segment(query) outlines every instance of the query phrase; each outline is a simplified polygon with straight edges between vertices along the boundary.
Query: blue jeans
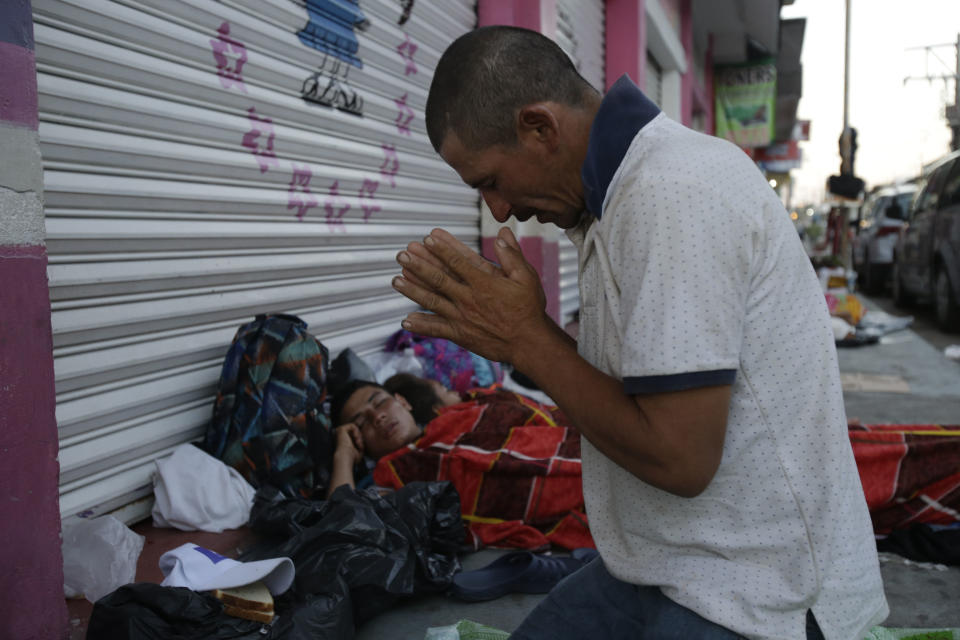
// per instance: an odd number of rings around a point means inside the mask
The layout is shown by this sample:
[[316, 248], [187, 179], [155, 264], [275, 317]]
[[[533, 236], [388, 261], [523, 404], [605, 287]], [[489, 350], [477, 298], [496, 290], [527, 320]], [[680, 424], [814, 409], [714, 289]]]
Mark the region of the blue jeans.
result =
[[[743, 637], [708, 620], [664, 596], [657, 587], [635, 585], [623, 582], [610, 575], [599, 557], [588, 565], [561, 581], [510, 636], [511, 640], [619, 640], [674, 639], [735, 640]], [[822, 640], [823, 636], [812, 614], [807, 612], [807, 640]]]

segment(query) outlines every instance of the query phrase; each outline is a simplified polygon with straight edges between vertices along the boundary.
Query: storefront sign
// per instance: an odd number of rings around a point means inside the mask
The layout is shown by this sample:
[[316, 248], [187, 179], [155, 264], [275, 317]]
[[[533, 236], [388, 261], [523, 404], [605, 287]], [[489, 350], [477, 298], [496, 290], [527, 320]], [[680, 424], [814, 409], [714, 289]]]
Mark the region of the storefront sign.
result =
[[762, 62], [717, 67], [715, 75], [716, 117], [716, 135], [729, 140], [743, 147], [760, 147], [768, 145], [773, 139], [776, 90], [776, 69], [774, 59], [770, 58]]
[[753, 157], [762, 170], [769, 172], [780, 172], [784, 173], [801, 166], [801, 154], [797, 140], [791, 140], [783, 143], [778, 143], [755, 149]]

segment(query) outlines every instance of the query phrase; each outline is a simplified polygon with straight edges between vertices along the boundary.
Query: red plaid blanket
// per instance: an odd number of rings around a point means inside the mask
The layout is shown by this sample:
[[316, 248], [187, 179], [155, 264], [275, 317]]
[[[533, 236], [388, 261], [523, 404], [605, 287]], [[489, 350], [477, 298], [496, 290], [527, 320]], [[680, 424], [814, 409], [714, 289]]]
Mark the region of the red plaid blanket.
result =
[[851, 424], [848, 431], [876, 534], [883, 534], [918, 523], [950, 523], [960, 521], [960, 426], [920, 425], [868, 425]]
[[561, 425], [568, 423], [560, 410], [496, 387], [472, 392], [472, 400], [448, 408], [428, 424], [422, 437], [410, 445], [381, 459], [373, 472], [376, 485], [398, 488], [412, 481], [451, 481], [460, 494], [462, 514], [473, 547], [494, 546], [533, 549], [553, 545], [569, 549], [594, 546], [587, 524], [582, 489], [579, 432]]

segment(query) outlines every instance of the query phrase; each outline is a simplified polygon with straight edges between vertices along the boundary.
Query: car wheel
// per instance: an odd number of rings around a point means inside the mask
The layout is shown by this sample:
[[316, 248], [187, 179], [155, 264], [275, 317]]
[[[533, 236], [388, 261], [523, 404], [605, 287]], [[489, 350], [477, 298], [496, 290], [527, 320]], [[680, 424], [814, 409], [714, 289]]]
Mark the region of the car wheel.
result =
[[905, 288], [897, 259], [895, 257], [892, 268], [892, 298], [894, 303], [897, 307], [904, 308], [909, 307], [913, 302], [913, 298]]
[[951, 332], [960, 332], [960, 307], [953, 293], [950, 280], [945, 269], [941, 267], [937, 272], [935, 283], [935, 306], [938, 326], [942, 331]]

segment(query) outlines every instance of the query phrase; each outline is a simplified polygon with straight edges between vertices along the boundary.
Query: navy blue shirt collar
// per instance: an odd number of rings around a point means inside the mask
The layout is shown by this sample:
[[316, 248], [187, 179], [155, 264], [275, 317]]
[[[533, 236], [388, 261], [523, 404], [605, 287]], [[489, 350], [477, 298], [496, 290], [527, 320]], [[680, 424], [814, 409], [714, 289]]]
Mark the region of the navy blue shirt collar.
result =
[[636, 134], [661, 111], [624, 73], [607, 91], [592, 124], [586, 157], [581, 170], [585, 203], [588, 211], [599, 220], [608, 188], [613, 178]]

